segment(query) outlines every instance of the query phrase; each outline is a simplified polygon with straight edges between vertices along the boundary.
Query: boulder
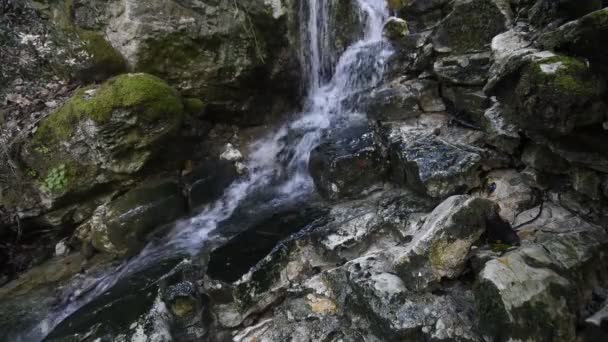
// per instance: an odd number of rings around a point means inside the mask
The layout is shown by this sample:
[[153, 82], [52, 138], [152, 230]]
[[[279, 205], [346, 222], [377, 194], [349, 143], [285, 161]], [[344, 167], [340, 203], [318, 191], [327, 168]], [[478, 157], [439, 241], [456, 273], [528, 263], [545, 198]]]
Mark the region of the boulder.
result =
[[309, 167], [311, 175], [319, 192], [327, 199], [334, 200], [360, 197], [364, 195], [366, 190], [375, 184], [383, 181], [388, 170], [387, 158], [385, 148], [381, 145], [377, 134], [366, 125], [339, 130], [330, 135], [325, 142], [321, 144], [312, 151], [310, 156]]
[[409, 30], [406, 21], [402, 19], [394, 17], [390, 17], [386, 23], [383, 30], [383, 35], [392, 41], [396, 41], [404, 38], [409, 34]]
[[516, 75], [514, 90], [508, 89], [512, 86], [505, 83], [505, 88], [497, 97], [512, 107], [511, 113], [515, 122], [526, 130], [541, 132], [548, 135], [565, 135], [571, 133], [576, 127], [600, 124], [605, 120], [605, 112], [606, 105], [601, 101], [605, 86], [604, 82], [594, 74], [583, 60], [571, 57], [558, 55], [550, 56], [547, 52], [546, 57], [537, 58], [527, 63]]
[[453, 9], [451, 13], [441, 21], [435, 29], [432, 36], [432, 40], [435, 50], [439, 52], [449, 52], [453, 54], [460, 54], [476, 52], [486, 50], [489, 46], [493, 37], [505, 30], [506, 18], [494, 1], [490, 0], [456, 0], [453, 5]]
[[150, 160], [157, 156], [163, 142], [176, 133], [183, 119], [183, 106], [175, 91], [160, 79], [146, 74], [126, 74], [110, 80], [99, 86], [93, 86], [81, 89], [62, 107], [41, 121], [35, 134], [27, 143], [22, 152], [22, 158], [38, 180], [40, 188], [46, 196], [54, 200], [61, 199], [63, 203], [76, 201], [75, 196], [85, 194], [103, 185], [114, 185], [133, 180], [139, 172], [143, 170]]
[[[527, 339], [532, 334], [538, 341], [575, 341], [579, 310], [590, 300], [591, 291], [596, 283], [596, 275], [593, 270], [604, 267], [606, 262], [601, 253], [608, 240], [603, 228], [586, 222], [568, 211], [552, 203], [546, 203], [538, 219], [521, 227], [519, 231], [523, 247], [507, 253], [501, 257], [488, 261], [479, 274], [475, 294], [479, 310], [480, 323], [484, 333], [490, 336], [499, 336], [505, 340]], [[539, 208], [535, 208], [520, 214], [515, 224], [526, 222], [537, 215]]]
[[479, 173], [482, 159], [478, 149], [463, 144], [453, 143], [432, 134], [426, 133], [402, 131], [398, 129], [392, 129], [388, 135], [390, 144], [389, 149], [390, 153], [394, 179], [399, 183], [405, 184], [414, 190], [436, 198], [443, 198], [458, 193], [464, 192], [479, 185]]
[[185, 202], [181, 193], [181, 189], [175, 181], [162, 181], [145, 184], [128, 192], [122, 196], [107, 204], [97, 208], [90, 219], [78, 228], [76, 234], [78, 238], [87, 243], [91, 243], [95, 249], [103, 252], [122, 255], [134, 251], [143, 244], [146, 237], [153, 229], [175, 220], [186, 213]]
[[470, 249], [480, 238], [486, 229], [486, 221], [497, 209], [494, 203], [486, 199], [464, 196], [453, 196], [447, 199], [438, 206], [426, 217], [424, 225], [416, 232], [411, 243], [402, 252], [395, 256], [395, 266], [399, 275], [405, 281], [405, 286], [412, 290], [423, 290], [430, 286], [434, 286], [443, 279], [455, 279], [463, 272]]

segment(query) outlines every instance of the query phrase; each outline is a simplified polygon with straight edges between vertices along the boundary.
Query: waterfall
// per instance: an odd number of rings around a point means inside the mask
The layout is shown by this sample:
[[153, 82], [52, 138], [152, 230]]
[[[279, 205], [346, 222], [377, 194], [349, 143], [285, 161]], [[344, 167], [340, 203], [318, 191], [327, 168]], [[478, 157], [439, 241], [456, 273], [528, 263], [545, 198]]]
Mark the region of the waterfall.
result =
[[308, 86], [303, 112], [293, 116], [294, 120], [284, 124], [267, 136], [254, 143], [247, 163], [247, 175], [231, 184], [221, 198], [193, 217], [177, 223], [163, 242], [148, 245], [138, 255], [112, 271], [98, 278], [88, 281], [96, 284], [79, 296], [74, 296], [56, 312], [16, 341], [38, 341], [43, 339], [62, 321], [80, 308], [112, 287], [121, 279], [161, 260], [176, 254], [196, 254], [210, 234], [223, 221], [227, 220], [245, 199], [262, 190], [277, 202], [292, 200], [315, 191], [308, 169], [308, 161], [312, 149], [318, 145], [324, 132], [329, 129], [346, 125], [365, 118], [364, 113], [359, 113], [356, 108], [358, 94], [376, 85], [381, 79], [385, 63], [392, 53], [391, 46], [382, 39], [383, 24], [388, 17], [387, 0], [353, 0], [354, 9], [361, 23], [361, 36], [345, 49], [334, 64], [336, 51], [331, 51], [329, 42], [333, 40], [336, 23], [331, 20], [334, 0], [302, 0], [301, 18], [306, 23], [301, 31], [303, 72]]

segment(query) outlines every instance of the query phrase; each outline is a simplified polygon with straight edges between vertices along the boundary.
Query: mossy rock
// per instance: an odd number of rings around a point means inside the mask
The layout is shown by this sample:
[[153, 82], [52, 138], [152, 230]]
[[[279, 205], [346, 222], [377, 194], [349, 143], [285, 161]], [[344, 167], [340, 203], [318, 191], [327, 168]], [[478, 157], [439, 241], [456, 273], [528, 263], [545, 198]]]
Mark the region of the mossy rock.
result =
[[601, 102], [601, 97], [605, 90], [605, 83], [591, 71], [585, 61], [567, 56], [557, 55], [552, 57], [544, 58], [530, 63], [522, 69], [520, 77], [515, 89], [516, 112], [520, 117], [516, 120], [524, 128], [537, 131], [544, 131], [554, 135], [561, 135], [570, 133], [576, 127], [602, 122], [604, 118], [605, 105]]
[[55, 197], [72, 192], [85, 192], [96, 184], [104, 184], [133, 178], [160, 149], [159, 143], [176, 132], [183, 119], [184, 109], [180, 98], [175, 91], [159, 78], [145, 74], [126, 74], [110, 80], [98, 87], [89, 87], [78, 90], [66, 104], [43, 120], [32, 138], [25, 147], [22, 155], [27, 165], [40, 177], [42, 188]]

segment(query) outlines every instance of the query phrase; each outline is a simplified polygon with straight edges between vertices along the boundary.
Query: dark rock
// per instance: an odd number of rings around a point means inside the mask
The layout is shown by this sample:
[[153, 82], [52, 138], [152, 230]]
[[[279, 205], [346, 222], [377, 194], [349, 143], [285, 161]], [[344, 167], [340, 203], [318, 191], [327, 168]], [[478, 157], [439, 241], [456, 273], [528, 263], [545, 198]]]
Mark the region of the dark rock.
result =
[[375, 132], [366, 125], [362, 125], [332, 132], [325, 142], [316, 147], [311, 153], [309, 164], [309, 168], [318, 190], [325, 198], [332, 200], [347, 198], [354, 198], [364, 196], [366, 190], [372, 186], [384, 180], [388, 168], [386, 152]]
[[521, 143], [521, 139], [518, 127], [508, 121], [509, 115], [505, 115], [506, 108], [498, 102], [494, 102], [493, 106], [489, 108], [484, 112], [481, 120], [482, 126], [487, 136], [486, 138], [489, 144], [501, 151], [512, 154], [518, 149]]
[[409, 33], [408, 25], [406, 21], [402, 19], [394, 17], [391, 17], [386, 23], [383, 30], [383, 35], [392, 41], [397, 41], [406, 37]]
[[458, 193], [464, 192], [479, 185], [479, 171], [482, 159], [478, 151], [463, 145], [453, 144], [433, 135], [421, 135], [395, 132], [389, 136], [390, 142], [390, 151], [394, 177], [397, 182], [405, 184], [415, 190], [433, 197], [442, 198]]
[[553, 152], [548, 148], [542, 145], [532, 144], [528, 144], [524, 149], [522, 157], [522, 161], [528, 166], [538, 170], [553, 174], [563, 174], [568, 172], [569, 166], [568, 162]]

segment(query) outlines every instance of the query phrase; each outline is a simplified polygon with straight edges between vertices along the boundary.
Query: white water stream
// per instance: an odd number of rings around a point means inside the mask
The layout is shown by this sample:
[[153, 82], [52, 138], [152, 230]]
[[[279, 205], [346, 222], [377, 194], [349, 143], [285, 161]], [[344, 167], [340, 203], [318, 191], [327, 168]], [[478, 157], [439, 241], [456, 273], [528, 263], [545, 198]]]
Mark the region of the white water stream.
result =
[[[381, 79], [384, 67], [392, 52], [389, 44], [382, 40], [383, 25], [388, 17], [387, 0], [357, 0], [355, 10], [361, 24], [363, 35], [342, 53], [335, 64], [331, 66], [332, 56], [340, 53], [330, 49], [336, 29], [333, 22], [333, 0], [310, 0], [301, 2], [300, 20], [304, 23], [301, 35], [303, 73], [307, 79], [308, 89], [303, 112], [298, 114], [292, 122], [288, 122], [266, 137], [254, 143], [249, 159], [246, 163], [248, 174], [231, 185], [220, 199], [194, 217], [177, 223], [164, 242], [149, 245], [141, 253], [118, 268], [96, 279], [89, 279], [89, 289], [81, 295], [76, 294], [56, 312], [18, 339], [18, 341], [40, 341], [62, 321], [84, 305], [102, 294], [113, 286], [122, 278], [172, 254], [183, 253], [196, 254], [211, 232], [216, 229], [219, 223], [228, 219], [247, 197], [259, 191], [271, 192], [275, 201], [287, 201], [310, 193], [315, 190], [308, 169], [308, 159], [313, 148], [317, 146], [326, 130], [351, 123], [365, 118], [364, 114], [354, 111], [357, 95], [377, 84]], [[333, 70], [333, 75], [327, 76], [327, 70]]]

